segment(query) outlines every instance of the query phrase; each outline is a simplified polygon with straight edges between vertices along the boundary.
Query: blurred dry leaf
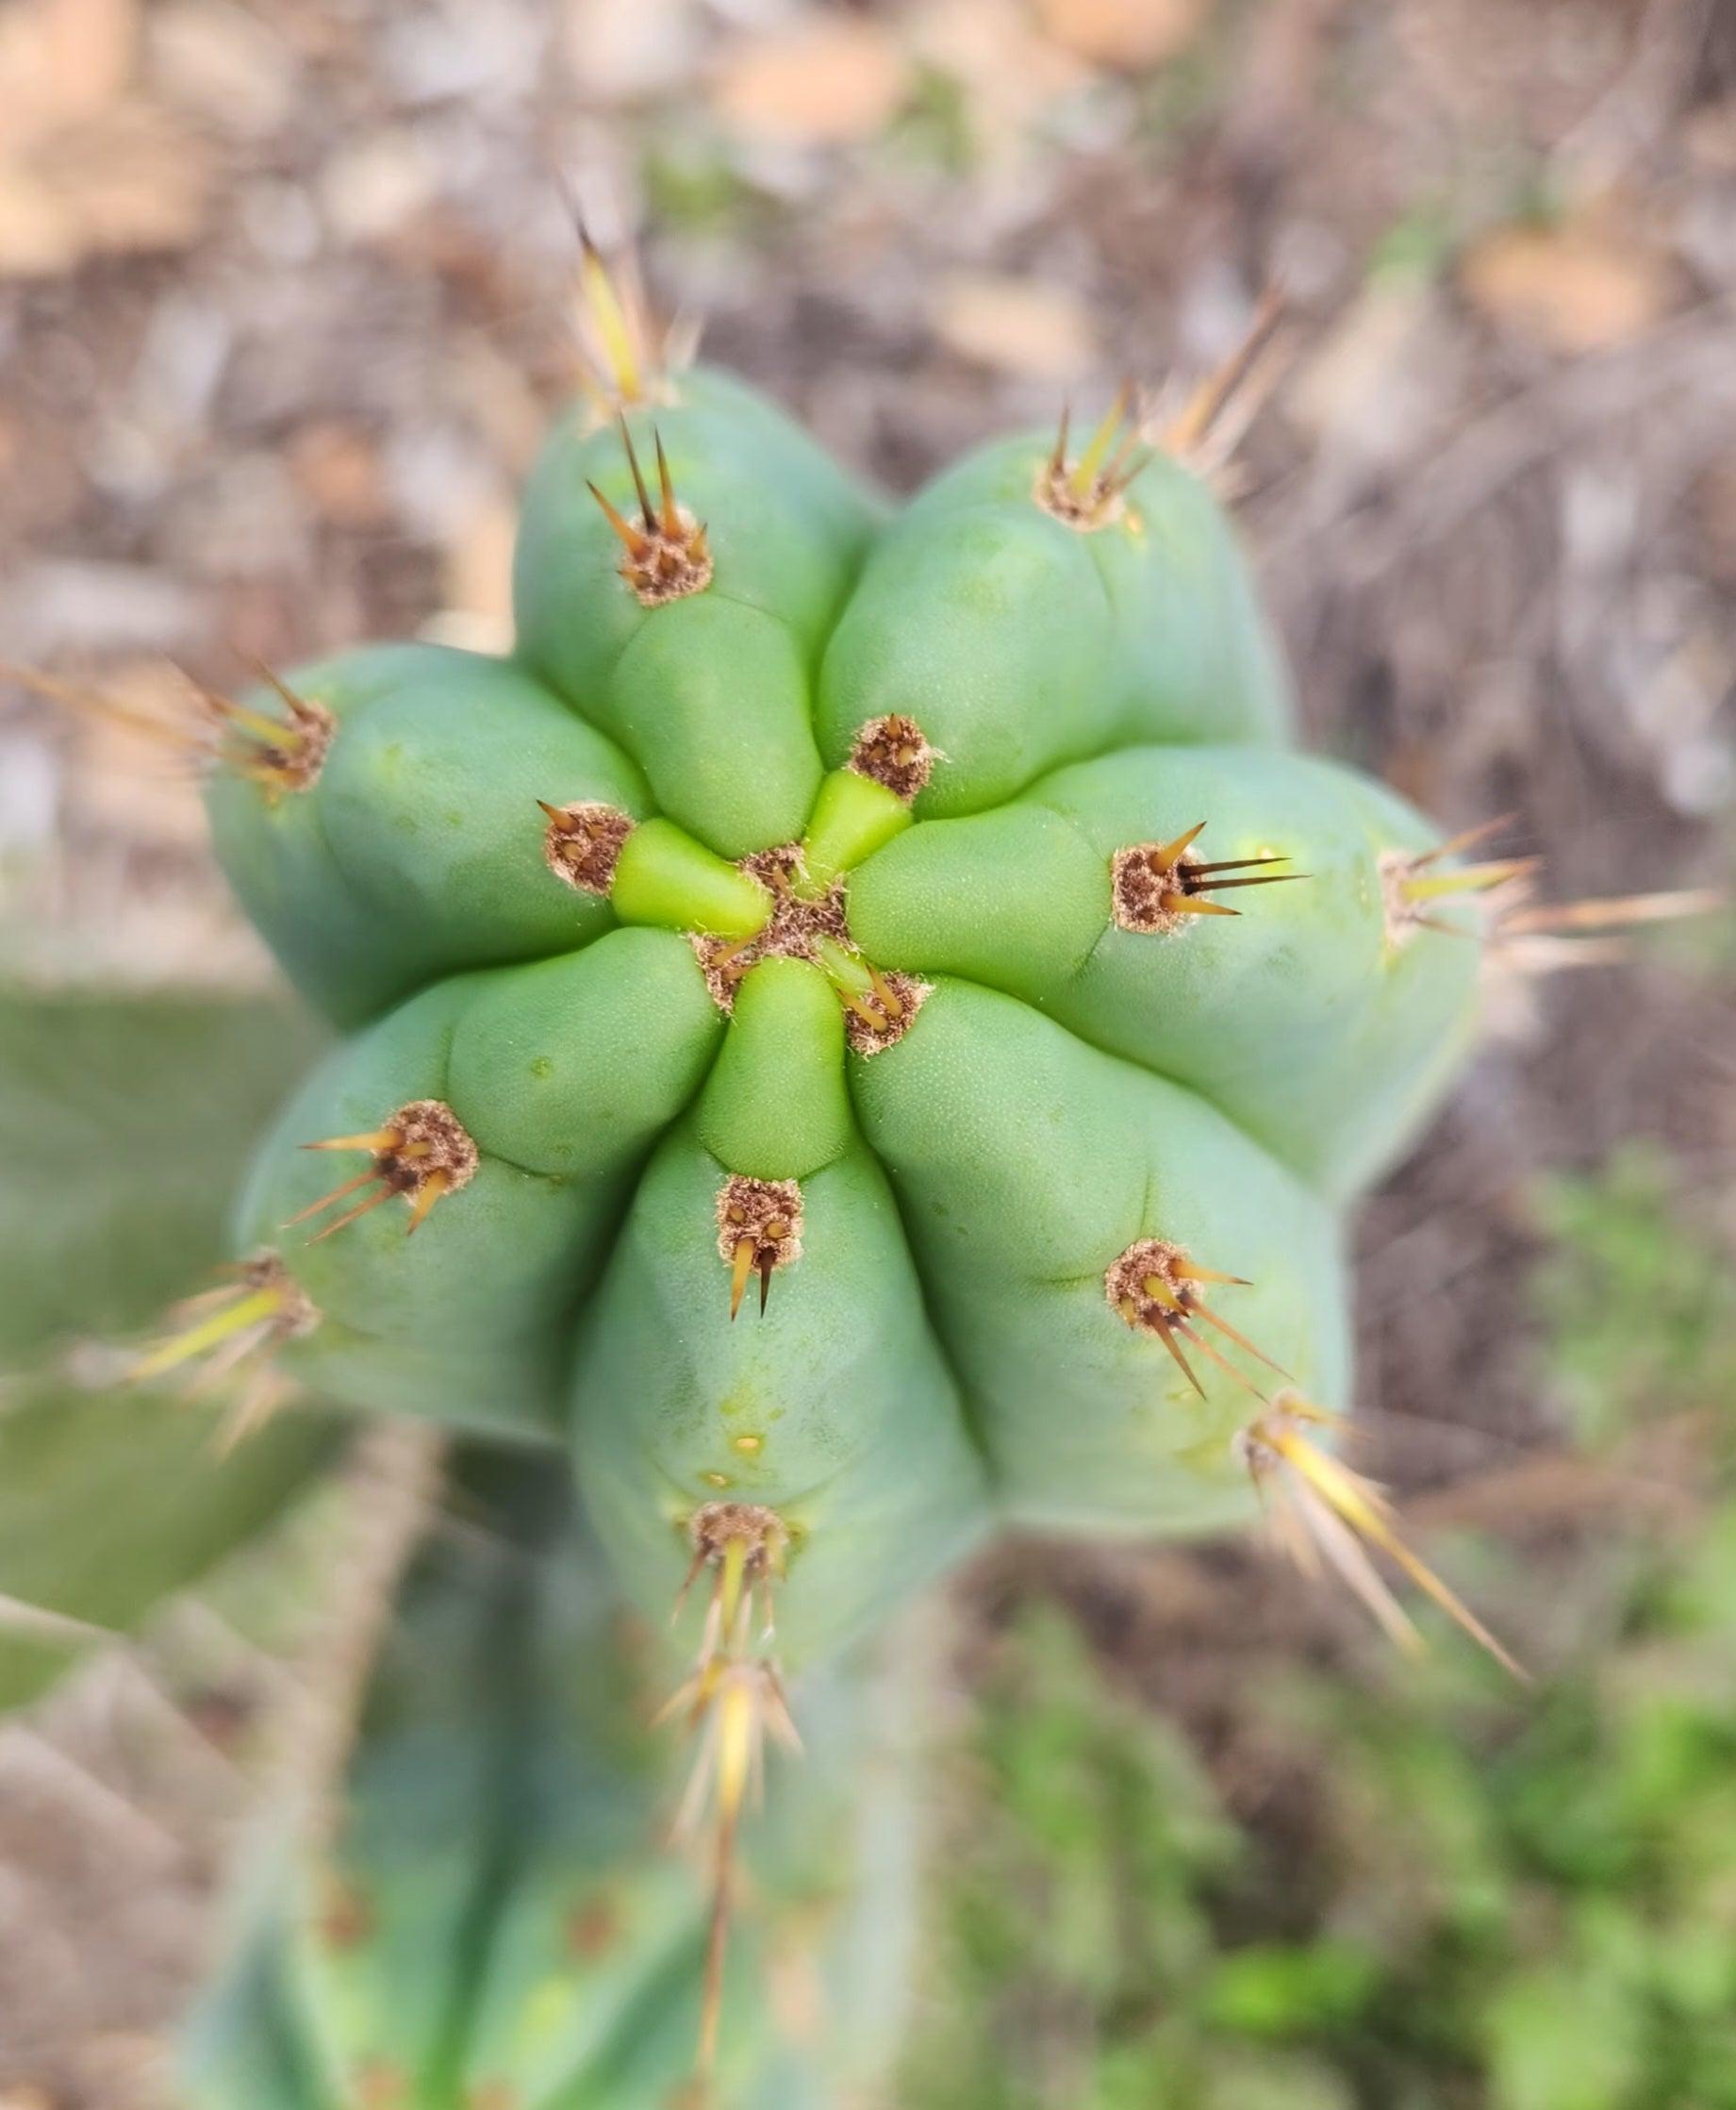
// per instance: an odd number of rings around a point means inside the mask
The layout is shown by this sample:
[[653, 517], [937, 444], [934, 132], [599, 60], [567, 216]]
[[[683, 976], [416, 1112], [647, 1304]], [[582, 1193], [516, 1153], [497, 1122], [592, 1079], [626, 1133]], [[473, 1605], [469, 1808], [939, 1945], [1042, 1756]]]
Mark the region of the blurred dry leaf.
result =
[[868, 22], [838, 19], [807, 23], [776, 35], [741, 42], [725, 58], [716, 75], [712, 95], [718, 114], [739, 133], [764, 136], [783, 143], [836, 144], [869, 139], [885, 125], [903, 100], [909, 82], [908, 58], [889, 32]]
[[1040, 33], [1023, 0], [933, 0], [910, 18], [911, 47], [923, 63], [947, 77], [959, 93], [975, 159], [1017, 163], [1029, 150], [1033, 130], [1045, 108], [1090, 79], [1089, 69], [1075, 56]]
[[564, 38], [565, 54], [573, 80], [584, 95], [607, 100], [631, 99], [665, 91], [678, 85], [691, 69], [699, 51], [698, 25], [693, 0], [568, 0]]
[[1546, 226], [1508, 225], [1487, 235], [1467, 252], [1460, 266], [1460, 283], [1467, 298], [1489, 318], [1560, 354], [1576, 354], [1613, 348], [1646, 334], [1671, 307], [1677, 288], [1670, 262], [1633, 233], [1588, 216]]
[[158, 106], [137, 100], [40, 139], [15, 159], [0, 149], [0, 275], [43, 275], [72, 270], [90, 254], [146, 252], [184, 247], [194, 240], [205, 224], [217, 175], [216, 158], [208, 145]]
[[1719, 174], [1736, 174], [1736, 96], [1729, 96], [1694, 111], [1683, 128], [1683, 141], [1690, 156], [1701, 168]]
[[327, 223], [339, 241], [350, 242], [382, 241], [400, 231], [428, 204], [438, 189], [439, 172], [431, 154], [417, 132], [407, 126], [370, 133], [330, 157], [321, 175], [320, 192]]
[[292, 438], [289, 451], [289, 473], [298, 490], [323, 520], [337, 526], [355, 529], [381, 526], [389, 517], [389, 507], [380, 457], [372, 440], [357, 428], [334, 421], [321, 421], [302, 427]]
[[295, 55], [264, 21], [226, 0], [173, 0], [153, 9], [146, 25], [152, 75], [177, 105], [197, 111], [226, 131], [244, 137], [263, 137], [277, 129], [290, 116], [298, 71]]
[[517, 528], [516, 507], [508, 495], [502, 491], [477, 507], [447, 548], [444, 560], [442, 606], [468, 618], [479, 618], [511, 639], [512, 563]]
[[8, 158], [59, 126], [95, 116], [121, 98], [132, 77], [137, 59], [140, 26], [138, 0], [22, 0], [0, 10], [0, 109], [6, 118], [0, 158]]
[[1376, 280], [1368, 285], [1336, 323], [1283, 392], [1286, 414], [1309, 439], [1323, 459], [1359, 474], [1415, 458], [1450, 417], [1462, 384], [1458, 351], [1444, 325], [1439, 297], [1428, 284], [1408, 279]]
[[1212, 11], [1215, 0], [1036, 0], [1036, 12], [1046, 33], [1067, 51], [1092, 64], [1129, 71], [1155, 67], [1178, 56], [1196, 40]]
[[1096, 357], [1096, 341], [1089, 311], [1068, 289], [1030, 279], [975, 274], [952, 275], [941, 285], [934, 315], [934, 333], [950, 350], [989, 367], [1032, 378], [1061, 381], [1076, 378], [1090, 370]]

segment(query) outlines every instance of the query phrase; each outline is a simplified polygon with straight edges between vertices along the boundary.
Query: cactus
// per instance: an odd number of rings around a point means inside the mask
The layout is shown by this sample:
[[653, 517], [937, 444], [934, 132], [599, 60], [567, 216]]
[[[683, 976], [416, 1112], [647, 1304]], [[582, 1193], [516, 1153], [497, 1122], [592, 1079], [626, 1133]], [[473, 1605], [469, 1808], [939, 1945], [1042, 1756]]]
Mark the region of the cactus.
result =
[[637, 1602], [667, 1607], [689, 1567], [713, 1572], [689, 1617], [722, 1655], [757, 1582], [776, 1586], [780, 1651], [794, 1665], [836, 1652], [1000, 1519], [1102, 1532], [1203, 1531], [1243, 1521], [1348, 1395], [1340, 1213], [1438, 1097], [1469, 1034], [1478, 961], [1476, 892], [1521, 876], [1511, 861], [1473, 866], [1397, 797], [1340, 768], [1287, 753], [1288, 687], [1231, 529], [1192, 459], [1206, 416], [1145, 438], [1124, 395], [1091, 436], [1000, 441], [944, 474], [893, 519], [768, 405], [719, 374], [664, 370], [637, 304], [589, 258], [589, 320], [607, 355], [531, 477], [515, 570], [520, 644], [510, 662], [426, 645], [363, 651], [212, 705], [212, 827], [223, 869], [289, 974], [349, 1034], [264, 1144], [237, 1217], [240, 1276], [227, 1301], [152, 1352], [150, 1371], [241, 1341], [326, 1396], [532, 1442], [569, 1439], [595, 1527]]
[[[214, 844], [239, 898], [295, 984], [345, 1034], [265, 1138], [236, 1212], [234, 1270], [140, 1358], [141, 1374], [265, 1367], [333, 1401], [569, 1454], [616, 1582], [644, 1610], [680, 1610], [692, 1667], [670, 1704], [704, 1739], [694, 1790], [717, 1804], [716, 1896], [702, 2041], [717, 2037], [733, 1844], [765, 1738], [788, 1728], [782, 1677], [842, 1653], [1000, 1522], [1140, 1536], [1209, 1533], [1266, 1516], [1299, 1561], [1336, 1571], [1399, 1641], [1417, 1642], [1377, 1554], [1514, 1669], [1496, 1639], [1401, 1540], [1380, 1490], [1336, 1456], [1351, 1385], [1343, 1218], [1439, 1101], [1471, 1039], [1484, 964], [1551, 965], [1573, 936], [1699, 905], [1678, 897], [1537, 907], [1531, 861], [1490, 854], [1498, 824], [1446, 835], [1382, 786], [1291, 750], [1289, 685], [1210, 474], [1259, 342], [1166, 424], [1141, 418], [1125, 390], [1083, 441], [1069, 425], [986, 446], [891, 515], [774, 408], [732, 379], [668, 357], [634, 289], [587, 250], [583, 309], [594, 363], [530, 480], [519, 543], [510, 658], [422, 644], [366, 649], [202, 701]], [[459, 1906], [408, 1907], [418, 1939]], [[113, 707], [57, 679], [31, 680], [80, 706]], [[471, 1883], [421, 1855], [417, 1881]]]
[[[186, 2062], [190, 2110], [545, 2110], [582, 2101], [619, 2110], [666, 2110], [688, 2074], [707, 1933], [704, 1910], [658, 1837], [664, 1766], [646, 1724], [656, 1644], [611, 1598], [599, 1552], [559, 1487], [533, 1464], [471, 1455], [458, 1460], [454, 1486], [469, 1529], [428, 1537], [402, 1589], [392, 1635], [372, 1679], [341, 1811], [326, 1845], [299, 1835], [273, 1841], [246, 1886], [235, 1959], [189, 2028]], [[861, 1673], [823, 1673], [803, 1699], [812, 1756], [752, 1825], [753, 1899], [723, 2000], [717, 2074], [732, 2099], [774, 2110], [821, 2110], [870, 2083], [895, 2046], [907, 1977], [916, 1841], [893, 1685]]]

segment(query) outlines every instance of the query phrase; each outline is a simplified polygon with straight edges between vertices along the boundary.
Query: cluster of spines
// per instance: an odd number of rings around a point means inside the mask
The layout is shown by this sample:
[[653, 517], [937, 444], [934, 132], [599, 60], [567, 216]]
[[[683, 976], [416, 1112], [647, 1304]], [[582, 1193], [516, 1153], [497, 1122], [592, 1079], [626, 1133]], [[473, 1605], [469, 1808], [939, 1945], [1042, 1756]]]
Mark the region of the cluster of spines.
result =
[[[1332, 1572], [1347, 1585], [1389, 1634], [1412, 1653], [1422, 1646], [1418, 1631], [1373, 1563], [1369, 1547], [1387, 1557], [1516, 1678], [1526, 1675], [1510, 1653], [1400, 1536], [1383, 1490], [1320, 1445], [1314, 1433], [1328, 1428], [1342, 1436], [1349, 1430], [1346, 1419], [1301, 1398], [1289, 1372], [1205, 1304], [1208, 1286], [1253, 1287], [1247, 1278], [1199, 1265], [1182, 1248], [1165, 1238], [1142, 1238], [1132, 1245], [1104, 1271], [1106, 1301], [1130, 1327], [1157, 1338], [1201, 1399], [1205, 1393], [1181, 1343], [1208, 1358], [1259, 1403], [1259, 1410], [1232, 1437], [1232, 1451], [1248, 1473], [1280, 1547], [1312, 1578]], [[1215, 1327], [1240, 1350], [1286, 1382], [1270, 1397], [1198, 1330], [1202, 1321]]]
[[1135, 933], [1159, 934], [1175, 931], [1190, 917], [1234, 917], [1240, 911], [1211, 897], [1223, 891], [1307, 878], [1305, 873], [1269, 872], [1265, 868], [1291, 861], [1276, 851], [1236, 858], [1203, 862], [1195, 856], [1191, 846], [1208, 824], [1203, 820], [1166, 842], [1147, 842], [1117, 850], [1112, 860], [1113, 918], [1119, 927]]
[[695, 1582], [708, 1570], [713, 1579], [692, 1671], [660, 1710], [658, 1720], [679, 1720], [699, 1738], [699, 1750], [674, 1822], [677, 1836], [694, 1836], [708, 1809], [712, 1815], [711, 1899], [697, 2063], [699, 2081], [708, 2083], [716, 2063], [726, 1952], [733, 1913], [737, 1836], [742, 1814], [762, 1792], [767, 1741], [798, 1754], [801, 1749], [775, 1654], [774, 1585], [784, 1575], [790, 1533], [775, 1511], [759, 1504], [716, 1501], [699, 1506], [686, 1523], [692, 1559], [675, 1606], [677, 1615]]
[[620, 431], [639, 507], [637, 521], [623, 514], [592, 480], [587, 485], [624, 551], [618, 571], [642, 605], [652, 608], [704, 590], [712, 581], [714, 568], [705, 527], [678, 501], [661, 435], [653, 435], [659, 484], [659, 502], [653, 505], [625, 418], [620, 419]]
[[441, 1101], [424, 1098], [399, 1106], [376, 1130], [311, 1141], [302, 1147], [319, 1152], [367, 1152], [370, 1165], [289, 1220], [286, 1229], [306, 1223], [359, 1191], [363, 1199], [312, 1236], [310, 1242], [320, 1242], [396, 1196], [407, 1202], [409, 1213], [406, 1235], [415, 1233], [444, 1196], [462, 1190], [474, 1177], [481, 1158], [476, 1144], [450, 1106]]

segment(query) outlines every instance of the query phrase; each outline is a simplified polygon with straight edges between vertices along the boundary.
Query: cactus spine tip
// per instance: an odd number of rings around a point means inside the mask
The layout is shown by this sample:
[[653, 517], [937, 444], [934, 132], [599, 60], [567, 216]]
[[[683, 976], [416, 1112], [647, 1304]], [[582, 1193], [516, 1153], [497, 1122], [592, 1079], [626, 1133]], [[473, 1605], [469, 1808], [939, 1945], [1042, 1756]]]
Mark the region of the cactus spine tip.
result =
[[1422, 1636], [1369, 1557], [1370, 1546], [1384, 1554], [1517, 1681], [1529, 1683], [1529, 1674], [1447, 1584], [1414, 1553], [1397, 1531], [1384, 1489], [1344, 1464], [1312, 1438], [1312, 1428], [1345, 1428], [1343, 1418], [1285, 1392], [1233, 1438], [1233, 1449], [1263, 1499], [1272, 1494], [1266, 1516], [1280, 1543], [1304, 1572], [1316, 1576], [1329, 1567], [1347, 1585], [1395, 1642], [1413, 1655], [1423, 1650]]
[[1126, 518], [1125, 492], [1152, 457], [1152, 450], [1142, 441], [1133, 384], [1123, 382], [1109, 408], [1076, 460], [1069, 460], [1070, 410], [1063, 410], [1053, 449], [1038, 470], [1032, 496], [1041, 508], [1078, 532], [1096, 532]]
[[218, 1452], [225, 1454], [267, 1420], [284, 1399], [285, 1388], [267, 1360], [276, 1346], [310, 1335], [320, 1323], [322, 1314], [274, 1253], [263, 1252], [221, 1271], [227, 1279], [174, 1305], [170, 1315], [172, 1330], [142, 1352], [125, 1371], [126, 1382], [143, 1385], [196, 1363], [201, 1367], [189, 1387], [189, 1397], [203, 1397], [247, 1365], [256, 1366], [217, 1434]]

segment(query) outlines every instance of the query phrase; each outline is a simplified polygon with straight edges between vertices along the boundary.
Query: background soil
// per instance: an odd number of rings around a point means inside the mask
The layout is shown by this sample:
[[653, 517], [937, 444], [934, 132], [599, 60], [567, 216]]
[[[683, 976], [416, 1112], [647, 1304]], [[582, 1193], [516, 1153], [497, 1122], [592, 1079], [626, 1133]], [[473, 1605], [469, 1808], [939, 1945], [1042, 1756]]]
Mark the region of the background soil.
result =
[[[1736, 10], [1709, 0], [941, 0], [909, 7], [600, 0], [10, 0], [0, 11], [0, 654], [162, 693], [164, 654], [221, 686], [250, 652], [285, 665], [371, 635], [494, 640], [505, 626], [513, 493], [570, 372], [571, 194], [603, 236], [640, 228], [659, 296], [705, 319], [706, 350], [781, 397], [858, 468], [902, 490], [982, 435], [1221, 357], [1274, 278], [1290, 296], [1290, 374], [1245, 447], [1242, 515], [1298, 672], [1310, 738], [1377, 770], [1458, 826], [1513, 808], [1561, 897], [1724, 881], [1736, 778]], [[1375, 1468], [1425, 1498], [1418, 1512], [1511, 1537], [1532, 1586], [1507, 1623], [1544, 1659], [1573, 1604], [1550, 1579], [1621, 1505], [1692, 1487], [1658, 1458], [1626, 1476], [1557, 1463], [1558, 1410], [1529, 1346], [1523, 1288], [1533, 1174], [1650, 1136], [1682, 1154], [1706, 1221], [1736, 1234], [1729, 932], [1716, 921], [1645, 948], [1638, 963], [1498, 991], [1494, 1038], [1429, 1143], [1361, 1217], [1362, 1400]], [[154, 2035], [198, 1964], [219, 1851], [253, 1794], [227, 1717], [192, 1709], [149, 1653], [110, 1660], [0, 1747], [0, 2104], [114, 2109], [161, 2100]], [[62, 723], [0, 688], [0, 863], [7, 968], [41, 979], [264, 984], [266, 969], [205, 862], [192, 789], [111, 731]], [[966, 1637], [1037, 1566], [1083, 1609], [1106, 1653], [1187, 1721], [1243, 1807], [1278, 1792], [1269, 1764], [1237, 1745], [1236, 1690], [1273, 1655], [1365, 1652], [1351, 1613], [1299, 1594], [1242, 1548], [1130, 1556], [1029, 1548], [997, 1557], [966, 1590]], [[286, 1673], [194, 1606], [176, 1630], [235, 1714], [266, 1705]]]

